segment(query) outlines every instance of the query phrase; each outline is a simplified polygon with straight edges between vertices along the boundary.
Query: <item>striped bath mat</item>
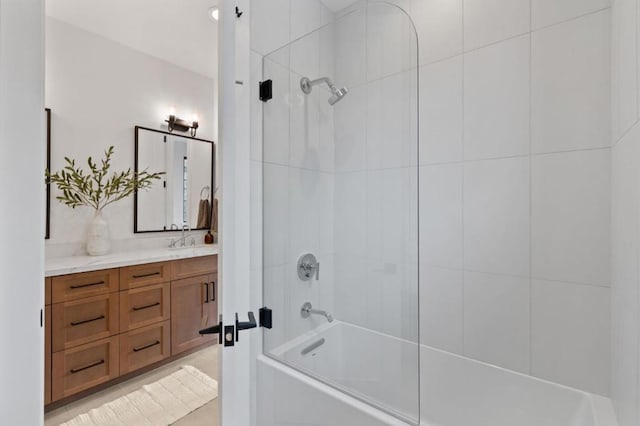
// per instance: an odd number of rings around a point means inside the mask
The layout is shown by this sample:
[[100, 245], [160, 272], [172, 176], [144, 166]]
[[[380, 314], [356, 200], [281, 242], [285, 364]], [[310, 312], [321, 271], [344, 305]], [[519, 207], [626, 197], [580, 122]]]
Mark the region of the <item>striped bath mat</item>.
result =
[[182, 366], [180, 370], [151, 384], [144, 386], [140, 389], [74, 418], [60, 426], [133, 426], [165, 426], [170, 425], [218, 396], [218, 382], [192, 366]]

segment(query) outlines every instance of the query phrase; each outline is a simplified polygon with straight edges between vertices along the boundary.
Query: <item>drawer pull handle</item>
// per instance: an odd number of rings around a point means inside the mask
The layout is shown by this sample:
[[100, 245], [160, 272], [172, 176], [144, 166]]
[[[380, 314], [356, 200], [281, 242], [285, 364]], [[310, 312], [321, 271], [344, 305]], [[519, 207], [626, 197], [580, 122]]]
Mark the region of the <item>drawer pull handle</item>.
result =
[[71, 284], [70, 289], [76, 289], [83, 288], [100, 285], [105, 284], [105, 280], [97, 282], [79, 285], [72, 285]]
[[209, 303], [209, 286], [206, 282], [202, 284], [204, 285], [206, 292], [206, 297], [204, 303]]
[[134, 352], [138, 352], [143, 350], [148, 349], [155, 346], [160, 344], [161, 342], [158, 340], [157, 339], [154, 343], [148, 344], [140, 347], [134, 348], [133, 349]]
[[144, 274], [136, 275], [131, 276], [135, 279], [145, 278], [158, 275], [160, 275], [162, 274], [158, 271], [156, 271], [156, 272]]
[[137, 307], [132, 307], [133, 311], [138, 311], [143, 310], [157, 306], [158, 306], [162, 303], [159, 302], [157, 302], [155, 303], [143, 306]]
[[100, 315], [100, 316], [90, 319], [81, 321], [71, 322], [71, 326], [76, 326], [84, 324], [91, 322], [97, 321], [102, 319], [106, 319], [104, 315]]
[[212, 289], [212, 297], [211, 301], [216, 301], [216, 283], [214, 280], [212, 283], [211, 281]]
[[82, 367], [70, 369], [70, 373], [73, 374], [104, 364], [106, 360], [102, 359], [100, 360], [92, 363]]

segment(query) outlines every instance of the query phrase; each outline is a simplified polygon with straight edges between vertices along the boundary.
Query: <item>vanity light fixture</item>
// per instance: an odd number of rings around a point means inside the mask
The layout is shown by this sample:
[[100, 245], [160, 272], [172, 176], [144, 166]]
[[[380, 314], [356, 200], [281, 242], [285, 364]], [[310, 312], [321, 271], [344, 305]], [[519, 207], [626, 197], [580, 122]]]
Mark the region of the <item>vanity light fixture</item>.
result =
[[196, 117], [193, 121], [189, 121], [178, 118], [175, 114], [170, 114], [168, 120], [165, 120], [168, 126], [168, 130], [170, 133], [176, 130], [182, 132], [190, 132], [191, 137], [195, 137], [199, 125]]
[[219, 20], [219, 8], [214, 6], [215, 7], [211, 7], [208, 12], [209, 16], [212, 20], [217, 21]]

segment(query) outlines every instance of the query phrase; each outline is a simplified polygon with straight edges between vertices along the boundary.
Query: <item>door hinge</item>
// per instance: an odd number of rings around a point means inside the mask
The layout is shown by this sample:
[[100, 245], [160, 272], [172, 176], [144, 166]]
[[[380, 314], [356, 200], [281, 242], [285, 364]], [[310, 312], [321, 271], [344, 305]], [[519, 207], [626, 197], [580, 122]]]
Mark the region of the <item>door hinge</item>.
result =
[[260, 327], [263, 327], [268, 329], [272, 329], [272, 311], [269, 307], [264, 307], [259, 310], [259, 323]]
[[262, 102], [266, 102], [272, 99], [273, 95], [273, 86], [272, 81], [273, 80], [269, 79], [259, 83], [259, 98]]

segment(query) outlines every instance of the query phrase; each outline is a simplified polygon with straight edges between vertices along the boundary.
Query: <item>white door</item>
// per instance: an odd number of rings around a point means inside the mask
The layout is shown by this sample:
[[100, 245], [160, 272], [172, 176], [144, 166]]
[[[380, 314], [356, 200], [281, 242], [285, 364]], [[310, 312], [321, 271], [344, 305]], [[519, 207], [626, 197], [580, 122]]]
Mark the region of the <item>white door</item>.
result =
[[39, 426], [43, 424], [44, 386], [44, 342], [40, 316], [44, 303], [44, 211], [45, 187], [44, 182], [45, 154], [44, 69], [43, 0], [0, 0], [0, 221], [2, 225], [0, 233], [0, 342], [0, 411], [2, 424]]
[[[251, 306], [250, 263], [250, 168], [249, 95], [250, 91], [249, 76], [249, 0], [224, 0], [221, 9], [219, 44], [219, 106], [219, 160], [221, 187], [220, 242], [221, 246], [220, 265], [221, 281], [225, 283], [221, 309], [224, 325], [233, 325], [238, 312], [241, 321], [247, 321], [248, 311], [253, 311], [257, 318], [259, 306]], [[248, 426], [251, 421], [251, 389], [255, 387], [255, 378], [251, 378], [251, 342], [258, 330], [242, 331], [233, 347], [221, 346], [220, 396], [221, 410], [221, 426]], [[242, 16], [236, 16], [236, 5]]]

